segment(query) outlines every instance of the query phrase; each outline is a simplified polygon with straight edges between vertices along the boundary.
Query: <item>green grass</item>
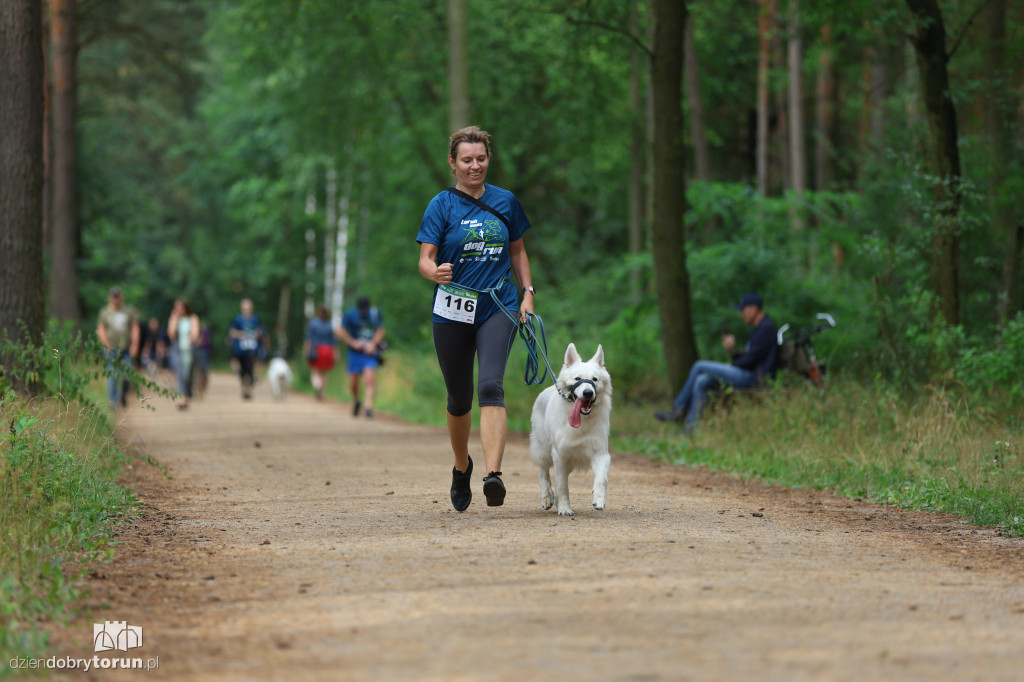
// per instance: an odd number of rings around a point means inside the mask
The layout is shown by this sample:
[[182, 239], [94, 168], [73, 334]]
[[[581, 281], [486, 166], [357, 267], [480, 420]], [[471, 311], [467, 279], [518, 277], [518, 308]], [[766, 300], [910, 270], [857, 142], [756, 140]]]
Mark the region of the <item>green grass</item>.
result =
[[11, 674], [9, 659], [43, 657], [47, 646], [46, 623], [66, 622], [80, 605], [82, 577], [90, 564], [110, 557], [113, 551], [109, 535], [119, 520], [129, 518], [135, 513], [136, 501], [132, 493], [116, 482], [128, 458], [112, 436], [108, 411], [87, 403], [67, 402], [57, 398], [26, 401], [9, 392], [0, 398], [0, 515], [0, 678]]
[[[998, 527], [1007, 535], [1024, 536], [1024, 454], [1021, 418], [1000, 411], [998, 399], [976, 406], [952, 389], [930, 388], [908, 398], [885, 384], [869, 385], [830, 377], [825, 396], [801, 380], [754, 396], [740, 393], [709, 408], [694, 437], [684, 436], [677, 426], [658, 423], [651, 414], [667, 404], [617, 398], [612, 417], [612, 449], [619, 452], [632, 452], [684, 466], [699, 466], [788, 487], [822, 489], [854, 498], [920, 510], [953, 513], [977, 524]], [[387, 365], [378, 375], [378, 409], [419, 424], [445, 425], [445, 392], [434, 355], [391, 352]], [[523, 385], [523, 354], [514, 350], [505, 379], [506, 402], [511, 431], [528, 432], [532, 402], [543, 386]], [[343, 369], [332, 374], [330, 396], [350, 400]]]

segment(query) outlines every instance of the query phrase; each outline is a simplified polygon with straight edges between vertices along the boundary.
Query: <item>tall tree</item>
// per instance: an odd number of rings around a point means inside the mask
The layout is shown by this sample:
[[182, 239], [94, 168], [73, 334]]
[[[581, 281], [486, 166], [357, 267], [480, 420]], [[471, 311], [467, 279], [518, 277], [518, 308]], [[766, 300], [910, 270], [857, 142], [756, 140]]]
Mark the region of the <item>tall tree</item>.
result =
[[1012, 197], [1007, 190], [1008, 168], [1008, 150], [1013, 148], [1010, 120], [1011, 107], [1000, 94], [1011, 89], [1007, 61], [1007, 33], [1006, 24], [1007, 0], [990, 0], [986, 9], [985, 24], [986, 33], [985, 70], [994, 79], [990, 91], [994, 94], [986, 99], [986, 124], [990, 147], [989, 163], [990, 167], [989, 200], [994, 233], [1006, 244], [996, 314], [1000, 323], [1013, 316], [1020, 307], [1020, 281], [1022, 252], [1024, 248], [1024, 219], [1014, 220], [1013, 208], [1019, 201], [1019, 197]]
[[[630, 171], [628, 217], [629, 250], [631, 255], [636, 256], [642, 251], [644, 238], [643, 232], [646, 202], [645, 198], [646, 140], [647, 102], [645, 86], [649, 55], [635, 48], [630, 55], [629, 89], [630, 97], [631, 130], [630, 141]], [[640, 35], [639, 9], [639, 3], [630, 3], [629, 32], [633, 35]], [[635, 305], [640, 299], [640, 270], [634, 269], [630, 274], [631, 299]]]
[[690, 367], [698, 358], [692, 320], [690, 285], [687, 271], [684, 214], [686, 205], [685, 190], [682, 102], [683, 48], [682, 40], [687, 12], [686, 3], [678, 0], [654, 0], [655, 31], [652, 58], [652, 77], [655, 145], [653, 152], [654, 210], [652, 232], [656, 288], [660, 314], [662, 342], [671, 386], [681, 386]]
[[[39, 0], [6, 0], [0, 4], [0, 89], [4, 94], [0, 99], [0, 335], [20, 339], [23, 331], [27, 332], [31, 343], [40, 343], [45, 321], [42, 249], [42, 196], [43, 178], [42, 137], [43, 115], [43, 72], [41, 4]], [[0, 344], [0, 369], [11, 366], [12, 357], [5, 357], [4, 346]], [[15, 383], [16, 388], [31, 389], [29, 385]]]
[[[798, 199], [806, 188], [806, 157], [803, 106], [803, 51], [800, 28], [799, 0], [791, 0], [788, 16], [788, 34], [789, 99], [791, 187]], [[803, 229], [803, 215], [798, 205], [792, 212], [792, 223], [795, 230]]]
[[689, 106], [691, 136], [694, 150], [694, 179], [705, 182], [711, 180], [710, 158], [700, 84], [700, 70], [694, 35], [693, 14], [689, 13], [687, 17], [684, 39], [684, 64], [687, 102]]
[[769, 190], [768, 177], [769, 142], [769, 105], [771, 58], [772, 54], [772, 22], [773, 10], [771, 0], [759, 0], [758, 9], [758, 51], [756, 95], [756, 185], [761, 197], [767, 196]]
[[833, 151], [835, 132], [835, 102], [836, 92], [834, 68], [832, 30], [831, 24], [825, 24], [821, 29], [821, 43], [818, 62], [816, 97], [815, 136], [815, 188], [822, 191], [829, 189], [833, 179]]
[[949, 57], [947, 50], [944, 19], [937, 0], [905, 0], [914, 17], [914, 24], [910, 38], [915, 50], [925, 109], [931, 157], [932, 172], [936, 179], [934, 188], [935, 214], [939, 219], [932, 222], [931, 255], [931, 276], [933, 290], [937, 297], [940, 316], [948, 325], [957, 325], [960, 319], [959, 298], [960, 215], [962, 194], [956, 110], [951, 94], [947, 65]]
[[448, 37], [449, 57], [448, 64], [449, 86], [449, 133], [471, 124], [469, 78], [469, 63], [467, 45], [467, 0], [448, 0]]
[[53, 164], [51, 173], [52, 193], [52, 219], [50, 277], [50, 312], [57, 319], [79, 323], [81, 316], [79, 298], [77, 268], [79, 235], [76, 206], [76, 64], [77, 56], [76, 33], [76, 0], [50, 0], [52, 13], [50, 18], [53, 74], [52, 127]]

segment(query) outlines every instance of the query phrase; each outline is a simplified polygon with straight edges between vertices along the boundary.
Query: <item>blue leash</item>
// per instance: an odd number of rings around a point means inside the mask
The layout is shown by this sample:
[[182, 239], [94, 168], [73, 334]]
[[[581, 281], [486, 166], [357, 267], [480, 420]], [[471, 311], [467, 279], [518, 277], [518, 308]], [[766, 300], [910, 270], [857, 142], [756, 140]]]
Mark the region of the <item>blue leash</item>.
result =
[[518, 334], [523, 340], [526, 346], [527, 358], [524, 374], [524, 381], [525, 385], [538, 384], [543, 384], [550, 373], [553, 384], [556, 375], [548, 359], [546, 335], [542, 318], [534, 313], [527, 313], [526, 322], [520, 323], [518, 316], [506, 307], [500, 299], [498, 292], [506, 286], [511, 280], [511, 265], [502, 276], [494, 287], [483, 290], [478, 290], [461, 284], [456, 286], [482, 294], [489, 294], [493, 302], [514, 324]]

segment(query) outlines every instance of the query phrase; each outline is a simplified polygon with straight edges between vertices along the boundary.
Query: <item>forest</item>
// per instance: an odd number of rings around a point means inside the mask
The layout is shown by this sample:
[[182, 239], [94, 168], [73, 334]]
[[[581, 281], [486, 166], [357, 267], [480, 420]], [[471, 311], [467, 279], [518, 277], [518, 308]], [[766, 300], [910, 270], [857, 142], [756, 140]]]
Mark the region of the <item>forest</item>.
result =
[[[287, 356], [307, 389], [301, 341], [315, 306], [326, 304], [335, 317], [364, 295], [382, 310], [390, 347], [379, 379], [378, 412], [415, 422], [443, 424], [445, 397], [431, 336], [431, 284], [418, 273], [416, 236], [428, 201], [452, 183], [447, 160], [449, 134], [471, 124], [494, 135], [488, 182], [515, 192], [532, 224], [524, 239], [553, 364], [571, 341], [588, 358], [600, 343], [615, 384], [611, 445], [616, 459], [623, 453], [905, 508], [951, 513], [1009, 536], [1024, 536], [1024, 273], [1024, 3], [1012, 0], [74, 0], [3, 0], [0, 4], [0, 423], [0, 678], [11, 656], [43, 655], [49, 627], [77, 609], [86, 570], [113, 555], [117, 530], [139, 513], [139, 502], [123, 482], [129, 465], [164, 467], [145, 453], [126, 453], [115, 436], [124, 412], [96, 404], [103, 382], [95, 320], [113, 286], [146, 318], [166, 323], [175, 299], [185, 297], [213, 334], [216, 368], [228, 368], [224, 338], [242, 299], [249, 298], [273, 335], [269, 351]], [[767, 314], [793, 331], [810, 327], [825, 313], [837, 324], [814, 337], [824, 389], [789, 371], [761, 391], [720, 395], [690, 437], [651, 415], [669, 405], [696, 359], [727, 361], [720, 335], [747, 333], [733, 305], [749, 291], [763, 295]], [[510, 430], [524, 434], [538, 386], [522, 382], [523, 343], [516, 343], [504, 380]], [[135, 375], [140, 408], [169, 409], [173, 393]], [[348, 400], [339, 367], [330, 398]]]
[[[839, 323], [818, 345], [830, 372], [870, 382], [879, 378], [910, 388], [947, 380], [1017, 398], [1024, 337], [1020, 306], [1024, 173], [1024, 7], [1008, 0], [896, 0], [857, 2], [778, 0], [600, 1], [382, 0], [360, 3], [307, 0], [18, 0], [5, 8], [4, 127], [12, 138], [39, 119], [38, 199], [28, 212], [5, 211], [0, 327], [13, 334], [23, 322], [37, 339], [45, 316], [89, 330], [110, 286], [119, 285], [144, 316], [166, 319], [173, 298], [187, 296], [219, 340], [244, 296], [276, 331], [273, 350], [294, 354], [313, 306], [326, 301], [336, 312], [364, 293], [382, 307], [393, 347], [429, 350], [429, 285], [416, 273], [416, 232], [427, 200], [451, 182], [446, 161], [448, 133], [466, 124], [481, 125], [496, 139], [489, 181], [517, 193], [535, 227], [527, 237], [541, 313], [554, 346], [575, 339], [616, 349], [622, 396], [668, 397], [697, 357], [715, 357], [720, 329], [741, 326], [731, 305], [746, 291], [759, 292], [774, 319], [798, 328], [826, 311]], [[33, 72], [16, 52], [18, 12], [39, 14], [38, 107], [16, 107], [14, 82]], [[20, 168], [5, 151], [4, 187], [14, 195]]]

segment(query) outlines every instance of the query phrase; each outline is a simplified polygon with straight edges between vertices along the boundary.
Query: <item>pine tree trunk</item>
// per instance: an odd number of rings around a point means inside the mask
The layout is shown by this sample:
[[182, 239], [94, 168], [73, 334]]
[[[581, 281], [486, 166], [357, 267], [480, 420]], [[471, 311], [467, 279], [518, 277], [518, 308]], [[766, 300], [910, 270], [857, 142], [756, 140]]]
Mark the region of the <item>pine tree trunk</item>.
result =
[[759, 194], [763, 197], [767, 196], [769, 191], [768, 174], [769, 126], [769, 106], [771, 55], [772, 38], [771, 33], [771, 0], [760, 0], [758, 15], [758, 34], [759, 38], [758, 51], [757, 84], [756, 100], [757, 104], [756, 121], [756, 184]]
[[[791, 188], [798, 199], [806, 188], [806, 157], [803, 106], [802, 42], [800, 36], [799, 7], [797, 0], [792, 0], [789, 12], [789, 22], [788, 56], [789, 78], [790, 155], [791, 173]], [[798, 231], [804, 228], [803, 212], [798, 206], [791, 211], [792, 228]]]
[[950, 94], [944, 21], [937, 0], [905, 0], [915, 17], [914, 30], [910, 37], [915, 50], [923, 95], [932, 160], [932, 172], [939, 179], [934, 189], [934, 198], [939, 218], [933, 225], [931, 264], [932, 288], [938, 299], [939, 312], [943, 320], [950, 325], [959, 324], [959, 269], [960, 211], [962, 195], [956, 111]]
[[52, 91], [51, 64], [49, 44], [50, 38], [49, 0], [42, 0], [43, 79], [43, 194], [42, 224], [44, 253], [52, 247], [52, 143], [51, 139], [52, 127], [51, 95]]
[[75, 195], [76, 181], [76, 65], [77, 53], [75, 24], [76, 20], [76, 0], [51, 0], [51, 42], [53, 53], [53, 87], [52, 110], [53, 124], [52, 211], [50, 273], [50, 312], [59, 320], [72, 322], [77, 325], [81, 320], [78, 286], [77, 267], [79, 238]]
[[654, 147], [654, 204], [652, 244], [655, 268], [655, 279], [661, 322], [661, 334], [669, 378], [674, 389], [682, 385], [690, 367], [698, 359], [690, 306], [691, 299], [686, 261], [684, 214], [685, 210], [685, 192], [682, 102], [683, 52], [682, 38], [687, 12], [686, 4], [677, 0], [654, 0], [655, 35], [652, 62], [652, 83], [654, 98], [654, 134], [657, 142]]
[[[43, 70], [41, 4], [39, 0], [4, 0], [0, 5], [0, 81], [3, 85], [4, 96], [0, 98], [0, 208], [0, 292], [0, 338], [23, 341], [27, 332], [29, 342], [35, 345], [41, 343], [45, 319], [45, 304], [42, 247], [42, 199], [43, 179], [42, 136], [43, 114]], [[14, 359], [7, 356], [0, 342], [0, 374], [6, 374], [2, 368], [14, 366]], [[37, 387], [7, 374], [15, 389], [34, 391]]]
[[693, 16], [688, 14], [684, 38], [684, 63], [687, 101], [689, 105], [690, 121], [690, 127], [694, 151], [694, 178], [705, 183], [711, 179], [710, 162], [710, 156], [706, 132], [704, 112], [701, 94], [699, 64], [693, 32]]
[[[791, 177], [789, 121], [789, 103], [788, 94], [785, 88], [772, 86], [770, 90], [776, 113], [774, 143], [769, 139], [769, 153], [770, 157], [768, 186], [770, 192], [777, 189], [783, 193], [791, 187]], [[769, 33], [771, 37], [771, 54], [772, 68], [779, 75], [787, 71], [786, 58], [787, 52], [783, 44], [784, 32], [780, 28], [778, 0], [770, 0]], [[771, 155], [774, 148], [776, 156], [772, 164]]]
[[832, 158], [832, 151], [835, 141], [835, 77], [832, 50], [831, 25], [825, 25], [821, 30], [821, 48], [818, 67], [816, 95], [815, 175], [815, 186], [817, 190], [828, 190], [834, 176]]
[[[1019, 197], [1010, 197], [1004, 188], [1008, 177], [1007, 151], [1014, 146], [1010, 125], [1011, 106], [1002, 96], [986, 97], [986, 127], [990, 143], [990, 168], [989, 201], [992, 218], [992, 229], [997, 241], [1006, 245], [996, 313], [997, 319], [1001, 324], [1013, 317], [1020, 308], [1020, 279], [1024, 229], [1024, 223], [1014, 221], [1013, 208]], [[1007, 54], [1007, 37], [1006, 26], [1007, 0], [990, 0], [985, 17], [986, 33], [985, 71], [993, 80], [991, 93], [1001, 93], [1010, 87]]]
[[[646, 169], [645, 156], [646, 134], [645, 129], [646, 115], [644, 78], [646, 62], [641, 52], [635, 49], [631, 55], [629, 89], [630, 87], [630, 108], [632, 121], [630, 158], [631, 168], [629, 187], [628, 241], [631, 255], [636, 256], [642, 252], [644, 239], [643, 230], [646, 201], [645, 184], [645, 175]], [[639, 303], [641, 296], [641, 282], [639, 269], [633, 269], [630, 274], [630, 293], [634, 304]], [[635, 3], [630, 6], [630, 32], [635, 35], [639, 30], [639, 6]]]
[[448, 37], [449, 59], [448, 67], [449, 79], [449, 130], [453, 132], [471, 124], [469, 84], [469, 63], [467, 45], [467, 0], [448, 0]]

